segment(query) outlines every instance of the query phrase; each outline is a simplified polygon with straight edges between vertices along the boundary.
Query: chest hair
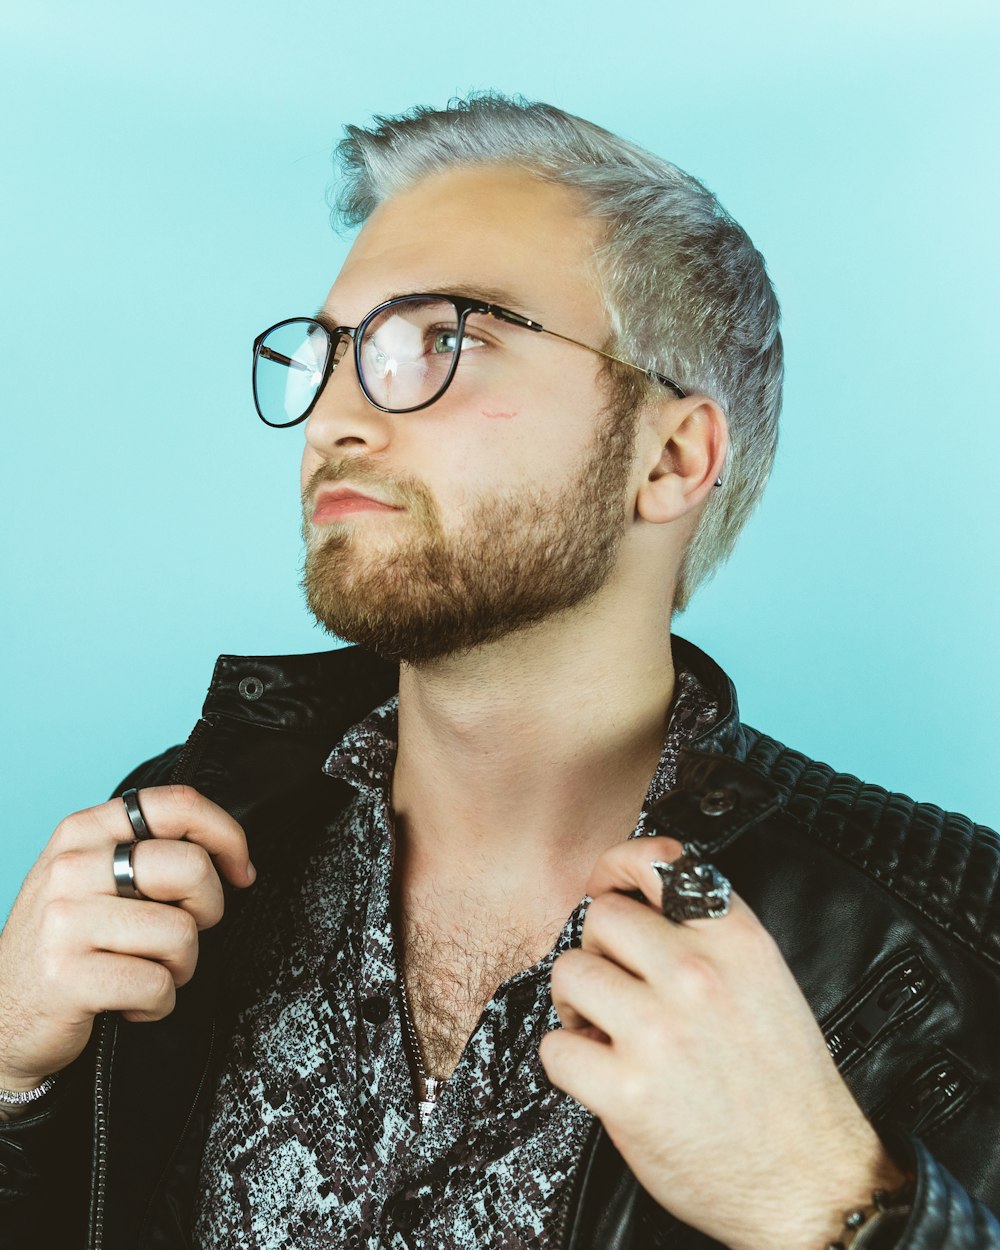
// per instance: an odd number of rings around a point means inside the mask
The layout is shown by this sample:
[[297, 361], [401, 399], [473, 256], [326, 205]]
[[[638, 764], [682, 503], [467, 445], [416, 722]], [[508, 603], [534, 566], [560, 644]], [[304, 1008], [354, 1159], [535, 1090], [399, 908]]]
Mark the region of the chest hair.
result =
[[524, 931], [481, 923], [466, 926], [451, 920], [446, 924], [427, 918], [407, 917], [404, 922], [403, 967], [409, 1004], [427, 1075], [443, 1078], [450, 1077], [487, 1004], [503, 982], [541, 959], [552, 947], [566, 919], [548, 922], [541, 930]]

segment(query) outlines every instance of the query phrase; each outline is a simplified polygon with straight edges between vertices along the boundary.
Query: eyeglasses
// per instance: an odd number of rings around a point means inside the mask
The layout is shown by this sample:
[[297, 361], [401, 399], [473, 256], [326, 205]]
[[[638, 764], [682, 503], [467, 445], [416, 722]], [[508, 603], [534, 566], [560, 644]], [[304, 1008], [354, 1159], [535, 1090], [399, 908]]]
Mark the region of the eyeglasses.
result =
[[468, 318], [481, 315], [535, 332], [548, 334], [644, 373], [684, 398], [686, 393], [670, 379], [549, 329], [523, 315], [491, 303], [461, 296], [435, 293], [398, 296], [375, 307], [354, 327], [328, 327], [314, 318], [301, 317], [284, 320], [264, 331], [254, 342], [253, 387], [257, 414], [267, 425], [278, 428], [296, 425], [308, 417], [331, 374], [346, 353], [348, 340], [352, 341], [357, 376], [366, 399], [379, 410], [390, 413], [410, 413], [427, 407], [444, 395], [456, 372], [464, 343], [482, 343]]

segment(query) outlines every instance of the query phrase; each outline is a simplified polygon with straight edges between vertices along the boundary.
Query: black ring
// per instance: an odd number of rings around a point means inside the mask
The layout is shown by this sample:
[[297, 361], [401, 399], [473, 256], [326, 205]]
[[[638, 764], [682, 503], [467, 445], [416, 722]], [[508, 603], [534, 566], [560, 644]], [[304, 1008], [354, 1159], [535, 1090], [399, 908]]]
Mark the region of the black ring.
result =
[[121, 796], [136, 839], [141, 840], [149, 839], [153, 836], [146, 823], [139, 804], [137, 788], [132, 788], [123, 792]]

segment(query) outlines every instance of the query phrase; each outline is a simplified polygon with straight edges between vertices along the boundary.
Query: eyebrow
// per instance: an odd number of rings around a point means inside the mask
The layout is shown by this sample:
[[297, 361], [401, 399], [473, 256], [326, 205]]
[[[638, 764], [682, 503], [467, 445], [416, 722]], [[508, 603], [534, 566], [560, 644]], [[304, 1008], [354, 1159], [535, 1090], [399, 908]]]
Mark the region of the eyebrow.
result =
[[[539, 315], [529, 302], [521, 296], [507, 289], [466, 283], [446, 282], [419, 290], [407, 289], [386, 294], [375, 306], [403, 296], [430, 294], [447, 294], [497, 305], [522, 314], [534, 321], [539, 319]], [[327, 330], [334, 330], [340, 323], [322, 305], [313, 315]]]

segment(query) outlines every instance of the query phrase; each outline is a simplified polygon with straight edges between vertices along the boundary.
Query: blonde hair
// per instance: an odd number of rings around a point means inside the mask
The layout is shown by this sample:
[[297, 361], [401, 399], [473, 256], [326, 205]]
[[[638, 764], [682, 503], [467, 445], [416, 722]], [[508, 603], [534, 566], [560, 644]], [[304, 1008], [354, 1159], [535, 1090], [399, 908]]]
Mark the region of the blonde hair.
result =
[[352, 227], [363, 222], [382, 201], [431, 174], [459, 165], [511, 163], [580, 192], [588, 212], [606, 225], [605, 239], [595, 259], [612, 331], [611, 352], [675, 380], [686, 392], [704, 394], [716, 400], [727, 414], [730, 440], [723, 488], [712, 491], [684, 557], [674, 598], [673, 612], [683, 611], [697, 587], [728, 557], [762, 493], [773, 465], [782, 395], [783, 359], [778, 302], [761, 256], [746, 233], [707, 188], [686, 172], [604, 129], [549, 105], [488, 92], [453, 101], [443, 110], [418, 107], [398, 117], [375, 117], [370, 129], [349, 125], [334, 154], [343, 178], [333, 206], [334, 224]]

